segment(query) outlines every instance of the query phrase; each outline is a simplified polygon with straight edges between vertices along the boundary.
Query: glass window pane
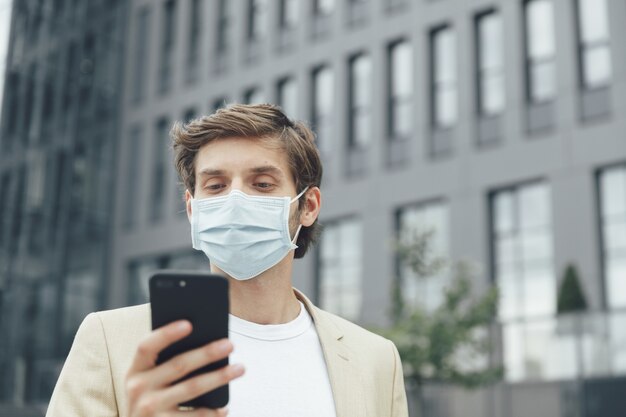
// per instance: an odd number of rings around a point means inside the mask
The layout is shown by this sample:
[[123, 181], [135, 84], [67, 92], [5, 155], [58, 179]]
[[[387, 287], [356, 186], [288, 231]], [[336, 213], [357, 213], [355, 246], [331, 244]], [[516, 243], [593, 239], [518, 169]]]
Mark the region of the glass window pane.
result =
[[454, 31], [450, 28], [443, 28], [445, 29], [440, 29], [434, 33], [433, 43], [434, 63], [435, 69], [434, 80], [437, 82], [456, 82], [456, 51]]
[[245, 103], [250, 104], [262, 104], [266, 102], [265, 97], [261, 89], [256, 88], [254, 89], [248, 90], [248, 91], [245, 95], [244, 99]]
[[505, 92], [504, 77], [502, 73], [491, 75], [483, 74], [481, 81], [481, 113], [487, 115], [493, 115], [501, 113], [505, 106]]
[[[416, 236], [429, 232], [433, 232], [429, 242], [432, 257], [437, 258], [442, 257], [447, 259], [449, 254], [449, 211], [448, 206], [445, 202], [437, 201], [404, 208], [399, 213], [399, 228], [398, 233], [405, 243], [411, 243]], [[409, 267], [404, 263], [400, 265], [401, 271], [402, 292], [406, 295], [405, 301], [411, 305], [419, 305], [429, 311], [436, 309], [441, 303], [444, 297], [443, 290], [450, 283], [451, 275], [448, 269], [444, 268], [434, 275], [429, 277], [417, 277]]]
[[361, 310], [362, 248], [362, 227], [360, 222], [352, 219], [337, 222], [326, 226], [321, 238], [321, 245], [319, 271], [320, 303], [323, 308], [353, 320], [358, 319]]
[[522, 291], [522, 295], [524, 300], [524, 317], [543, 317], [550, 316], [556, 312], [556, 281], [551, 268], [548, 264], [542, 267], [534, 268], [526, 267], [524, 273], [524, 287]]
[[507, 233], [512, 232], [515, 223], [514, 204], [514, 194], [509, 191], [502, 191], [493, 196], [495, 223], [495, 231], [498, 233]]
[[626, 256], [616, 257], [607, 256], [606, 263], [606, 276], [607, 280], [606, 285], [607, 297], [609, 306], [613, 309], [626, 307]]
[[333, 11], [335, 4], [335, 0], [315, 0], [315, 10], [316, 14], [329, 14]]
[[521, 290], [520, 279], [517, 275], [516, 270], [513, 265], [508, 266], [500, 266], [497, 271], [498, 276], [499, 302], [498, 312], [501, 320], [513, 319], [521, 316], [522, 312], [521, 301]]
[[436, 95], [435, 108], [436, 113], [435, 122], [436, 125], [442, 127], [446, 127], [454, 125], [457, 119], [457, 93], [456, 88], [439, 88]]
[[579, 0], [579, 12], [581, 32], [581, 39], [583, 43], [600, 41], [604, 40], [608, 40], [609, 36], [607, 4], [606, 0]]
[[479, 33], [478, 37], [480, 54], [479, 60], [481, 70], [492, 69], [501, 69], [503, 66], [503, 53], [501, 19], [498, 13], [492, 12], [480, 18], [478, 27]]
[[369, 106], [371, 91], [370, 93], [371, 85], [371, 63], [369, 57], [362, 55], [355, 59], [352, 64], [353, 89], [352, 87], [353, 101], [354, 105], [360, 107]]
[[299, 0], [282, 0], [281, 5], [282, 9], [282, 13], [281, 18], [282, 16], [283, 21], [281, 22], [283, 27], [295, 27], [298, 21], [298, 10]]
[[550, 197], [549, 190], [545, 184], [537, 184], [523, 187], [519, 192], [520, 218], [520, 226], [524, 229], [528, 229], [545, 226], [551, 224], [549, 211], [550, 203]]
[[504, 351], [503, 360], [506, 373], [506, 377], [507, 381], [514, 382], [523, 380], [525, 376], [525, 371], [524, 342], [525, 338], [522, 324], [514, 323], [503, 326], [503, 343]]
[[533, 101], [537, 102], [546, 101], [552, 99], [556, 94], [555, 65], [554, 61], [547, 61], [533, 64], [530, 69], [530, 96]]
[[401, 136], [405, 137], [411, 134], [412, 130], [413, 108], [410, 101], [400, 101], [393, 104], [392, 118], [393, 134], [397, 136]]
[[353, 136], [352, 140], [355, 145], [365, 146], [369, 143], [371, 138], [370, 117], [369, 113], [363, 112], [356, 112], [353, 118]]
[[392, 95], [395, 97], [406, 97], [412, 95], [413, 87], [413, 58], [411, 45], [407, 42], [402, 42], [394, 45], [392, 51], [391, 74], [392, 72], [391, 85]]
[[604, 248], [609, 254], [616, 253], [624, 253], [626, 257], [626, 215], [624, 215], [622, 219], [615, 219], [615, 221], [610, 221], [608, 220], [604, 222], [603, 235], [605, 241], [604, 244]]
[[298, 114], [297, 109], [298, 105], [297, 86], [295, 80], [291, 78], [287, 78], [279, 82], [278, 95], [278, 104], [284, 111], [289, 118], [296, 119], [298, 118]]
[[622, 312], [615, 311], [610, 313], [609, 322], [609, 326], [611, 338], [611, 351], [612, 369], [615, 374], [622, 374], [626, 373], [626, 313], [622, 311]]
[[620, 167], [603, 170], [601, 174], [601, 196], [602, 214], [606, 217], [617, 215], [626, 215], [626, 166], [620, 166]]
[[[496, 279], [502, 291], [503, 298], [499, 314], [501, 320], [552, 315], [555, 311], [556, 297], [556, 281], [553, 270], [552, 232], [550, 222], [550, 192], [548, 186], [542, 183], [526, 185], [496, 193], [492, 200], [494, 216], [492, 223], [494, 234], [494, 263], [496, 267]], [[519, 304], [524, 307], [516, 311], [509, 303]], [[516, 283], [508, 282], [515, 279]]]
[[528, 39], [528, 56], [534, 59], [551, 57], [554, 53], [556, 49], [554, 27], [553, 5], [551, 0], [532, 0], [527, 2], [526, 18], [527, 18], [526, 26]]
[[584, 50], [583, 55], [583, 73], [585, 86], [590, 88], [597, 87], [609, 84], [612, 76], [612, 69], [610, 49], [608, 45], [602, 45], [597, 47], [591, 47]]

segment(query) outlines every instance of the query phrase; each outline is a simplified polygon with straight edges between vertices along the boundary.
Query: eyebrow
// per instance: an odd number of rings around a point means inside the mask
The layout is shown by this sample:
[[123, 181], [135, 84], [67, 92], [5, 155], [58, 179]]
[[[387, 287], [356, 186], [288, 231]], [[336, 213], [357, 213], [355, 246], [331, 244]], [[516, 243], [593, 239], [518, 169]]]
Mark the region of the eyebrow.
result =
[[218, 169], [205, 169], [199, 172], [200, 175], [213, 176], [217, 176], [224, 175], [226, 171]]
[[[267, 173], [276, 175], [280, 177], [284, 177], [283, 171], [279, 168], [275, 166], [271, 165], [263, 165], [265, 166], [260, 166], [252, 168], [248, 171], [258, 174]], [[200, 175], [213, 176], [220, 176], [225, 175], [227, 171], [220, 169], [214, 169], [206, 168], [199, 172]]]
[[281, 169], [275, 166], [271, 165], [267, 165], [263, 166], [255, 167], [249, 170], [252, 172], [257, 173], [268, 173], [283, 177], [284, 175]]

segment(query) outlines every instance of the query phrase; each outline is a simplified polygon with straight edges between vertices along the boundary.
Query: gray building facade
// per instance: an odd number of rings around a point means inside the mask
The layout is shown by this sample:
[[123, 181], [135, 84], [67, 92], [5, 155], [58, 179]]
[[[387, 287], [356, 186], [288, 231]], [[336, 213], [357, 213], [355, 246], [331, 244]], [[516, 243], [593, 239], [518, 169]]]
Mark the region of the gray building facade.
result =
[[[189, 225], [172, 166], [167, 131], [173, 120], [186, 120], [232, 102], [273, 102], [281, 105], [290, 117], [307, 120], [316, 131], [325, 169], [321, 220], [326, 230], [316, 251], [295, 263], [294, 283], [323, 307], [364, 325], [388, 324], [393, 280], [403, 278], [390, 242], [402, 230], [427, 227], [436, 229], [435, 246], [452, 259], [468, 258], [483, 266], [477, 288], [499, 285], [501, 293], [495, 360], [507, 367], [506, 381], [493, 388], [471, 393], [436, 385], [426, 388], [430, 414], [446, 416], [593, 415], [613, 409], [608, 386], [623, 387], [626, 316], [622, 299], [610, 295], [625, 290], [624, 252], [626, 128], [626, 54], [620, 44], [625, 34], [626, 4], [618, 1], [549, 0], [401, 1], [171, 1], [136, 1], [132, 4], [125, 91], [134, 93], [124, 101], [123, 144], [119, 149], [115, 250], [110, 293], [112, 307], [146, 300], [146, 282], [151, 270], [162, 267], [206, 268], [206, 259], [190, 248]], [[590, 311], [584, 316], [557, 316], [557, 294], [566, 266], [575, 264]], [[403, 284], [408, 298], [434, 310], [451, 275], [444, 273], [422, 282]], [[585, 323], [581, 332], [567, 331], [577, 319]], [[578, 402], [585, 392], [588, 402]]]

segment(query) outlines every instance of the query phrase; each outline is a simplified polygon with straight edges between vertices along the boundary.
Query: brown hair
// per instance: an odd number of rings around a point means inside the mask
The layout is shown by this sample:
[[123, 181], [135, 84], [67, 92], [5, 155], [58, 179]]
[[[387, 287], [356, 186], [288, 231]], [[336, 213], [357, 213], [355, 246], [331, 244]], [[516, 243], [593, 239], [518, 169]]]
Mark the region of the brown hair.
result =
[[[306, 187], [321, 186], [322, 166], [318, 150], [314, 141], [314, 134], [303, 122], [289, 120], [278, 106], [267, 104], [248, 105], [240, 104], [232, 104], [209, 115], [192, 120], [187, 124], [175, 123], [170, 133], [172, 137], [176, 169], [182, 182], [193, 196], [195, 192], [195, 158], [200, 148], [214, 140], [236, 137], [267, 139], [277, 139], [278, 146], [286, 152], [289, 166], [298, 194]], [[317, 219], [310, 227], [302, 227], [296, 243], [298, 247], [295, 251], [295, 258], [303, 257], [310, 245], [316, 241], [320, 233]], [[306, 199], [300, 198], [298, 211], [304, 206]]]

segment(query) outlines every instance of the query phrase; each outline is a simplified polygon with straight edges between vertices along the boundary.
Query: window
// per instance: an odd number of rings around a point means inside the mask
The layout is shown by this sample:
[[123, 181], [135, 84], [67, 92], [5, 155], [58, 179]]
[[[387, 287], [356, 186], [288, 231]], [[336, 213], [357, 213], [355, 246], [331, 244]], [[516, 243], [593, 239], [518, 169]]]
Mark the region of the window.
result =
[[389, 79], [388, 83], [389, 93], [388, 116], [388, 133], [391, 138], [406, 138], [410, 136], [412, 130], [413, 110], [413, 53], [412, 48], [409, 42], [403, 40], [391, 44], [388, 49], [388, 60], [389, 68], [388, 73]]
[[335, 0], [314, 0], [313, 9], [314, 15], [318, 16], [323, 15], [328, 15], [332, 13], [335, 7]]
[[187, 46], [187, 64], [186, 68], [187, 74], [187, 82], [193, 82], [196, 80], [198, 71], [199, 60], [200, 42], [202, 34], [201, 31], [202, 27], [201, 23], [202, 11], [202, 5], [201, 0], [191, 0], [191, 6], [189, 10], [189, 23], [188, 32], [189, 40]]
[[9, 221], [10, 217], [8, 215], [9, 211], [10, 189], [10, 185], [11, 181], [10, 172], [7, 171], [2, 173], [0, 177], [0, 248], [2, 248], [4, 243], [4, 231], [8, 229], [9, 225]]
[[132, 100], [137, 103], [143, 99], [145, 93], [146, 67], [148, 60], [149, 19], [150, 17], [150, 9], [145, 5], [139, 12], [136, 17], [136, 27], [134, 59], [133, 67], [134, 67], [132, 88]]
[[56, 102], [57, 80], [57, 59], [56, 55], [51, 55], [48, 60], [48, 66], [47, 64], [45, 79], [43, 87], [43, 97], [42, 120], [44, 127], [44, 129], [49, 130], [50, 126], [54, 119], [56, 109], [55, 106]]
[[152, 185], [149, 200], [149, 220], [154, 223], [161, 221], [163, 217], [165, 199], [167, 184], [167, 170], [168, 164], [167, 151], [169, 147], [169, 121], [165, 118], [161, 118], [156, 125], [156, 139], [154, 145], [154, 154], [152, 174]]
[[556, 93], [555, 55], [556, 47], [553, 8], [552, 0], [527, 0], [525, 4], [526, 58], [527, 98], [530, 103], [538, 103], [552, 100]]
[[588, 89], [593, 89], [604, 86], [610, 83], [612, 74], [609, 27], [608, 20], [607, 4], [606, 0], [578, 0], [578, 13], [581, 80], [583, 88]]
[[603, 169], [599, 173], [600, 216], [602, 243], [602, 262], [604, 277], [606, 300], [607, 305], [612, 309], [622, 308], [626, 307], [626, 162], [619, 165]]
[[313, 0], [313, 18], [311, 28], [311, 34], [313, 38], [320, 38], [329, 32], [331, 28], [331, 20], [335, 5], [335, 0]]
[[431, 124], [433, 128], [438, 129], [447, 128], [453, 126], [457, 120], [457, 91], [456, 46], [455, 35], [453, 30], [450, 26], [446, 25], [432, 30], [430, 34], [431, 66], [431, 99], [432, 107]]
[[334, 102], [334, 82], [333, 73], [330, 67], [326, 66], [320, 66], [313, 70], [312, 75], [312, 85], [313, 89], [312, 100], [312, 113], [311, 118], [312, 122], [312, 126], [316, 133], [317, 143], [318, 148], [323, 155], [328, 155], [331, 150], [331, 145], [333, 126]]
[[359, 54], [350, 58], [349, 65], [349, 98], [348, 102], [349, 108], [348, 112], [349, 116], [349, 142], [348, 144], [350, 148], [364, 148], [371, 142], [371, 90], [372, 86], [371, 67], [371, 61], [369, 56], [365, 54]]
[[216, 53], [219, 55], [225, 54], [228, 50], [228, 28], [230, 24], [230, 18], [229, 5], [232, 4], [232, 0], [219, 0], [218, 4], [217, 17], [216, 38], [215, 45]]
[[193, 107], [188, 107], [183, 113], [182, 117], [183, 119], [183, 123], [188, 123], [197, 117], [197, 110]]
[[355, 26], [364, 24], [367, 20], [368, 12], [368, 0], [347, 0], [348, 9], [347, 7], [348, 23], [351, 26]]
[[265, 103], [265, 97], [261, 89], [256, 87], [253, 87], [249, 89], [244, 93], [244, 103], [249, 104], [260, 104]]
[[[429, 242], [433, 257], [448, 259], [450, 246], [449, 215], [448, 204], [442, 201], [435, 201], [401, 208], [397, 213], [397, 235], [402, 242], [412, 242], [416, 235], [420, 236], [431, 233]], [[449, 271], [443, 269], [433, 276], [425, 277], [417, 277], [407, 264], [399, 260], [398, 269], [401, 291], [407, 304], [420, 307], [431, 312], [441, 305], [444, 299], [444, 290], [450, 282], [450, 276]]]
[[362, 227], [361, 222], [355, 219], [348, 219], [327, 224], [321, 237], [318, 270], [318, 280], [319, 300], [321, 308], [351, 320], [357, 320], [360, 316], [362, 300]]
[[16, 71], [8, 71], [6, 79], [6, 88], [5, 92], [6, 96], [5, 103], [6, 108], [2, 114], [4, 118], [2, 123], [5, 127], [5, 133], [1, 139], [0, 137], [0, 145], [5, 149], [11, 148], [14, 141], [13, 136], [15, 133], [18, 125], [17, 121], [19, 113], [20, 104], [20, 94], [21, 82], [20, 73]]
[[299, 11], [298, 6], [300, 0], [280, 0], [279, 9], [279, 22], [281, 30], [291, 29], [295, 28], [298, 22], [298, 15]]
[[70, 271], [65, 279], [63, 290], [63, 337], [65, 344], [69, 347], [77, 328], [86, 315], [98, 309], [98, 295], [100, 287], [97, 274], [92, 270], [82, 270]]
[[158, 90], [162, 95], [169, 91], [172, 77], [172, 69], [176, 27], [175, 26], [176, 18], [175, 14], [176, 8], [175, 0], [168, 0], [163, 5], [163, 18], [161, 46], [161, 52], [158, 81], [159, 80]]
[[493, 263], [495, 279], [500, 289], [500, 300], [499, 313], [501, 321], [508, 320], [550, 316], [556, 312], [556, 283], [553, 271], [553, 261], [550, 188], [544, 183], [540, 182], [499, 191], [493, 194], [491, 202], [492, 215]]
[[503, 46], [502, 42], [503, 38], [502, 25], [500, 14], [493, 10], [478, 15], [476, 19], [477, 84], [478, 90], [478, 112], [480, 116], [493, 116], [502, 113], [505, 105], [504, 67]]
[[554, 315], [556, 311], [556, 281], [553, 264], [551, 213], [551, 199], [549, 186], [541, 181], [498, 191], [491, 195], [491, 217], [493, 265], [494, 278], [500, 290], [499, 307], [499, 317], [502, 322], [503, 342], [503, 358], [507, 381], [558, 379], [573, 378], [576, 366], [571, 335], [560, 333]]
[[248, 41], [257, 41], [264, 38], [267, 30], [268, 6], [267, 0], [248, 0], [248, 14], [247, 37]]
[[142, 150], [142, 131], [140, 127], [136, 126], [130, 132], [129, 139], [127, 145], [128, 147], [126, 171], [126, 197], [124, 203], [124, 214], [123, 227], [129, 230], [136, 226], [136, 218], [137, 196], [140, 191], [141, 178]]
[[216, 111], [221, 108], [226, 107], [228, 103], [228, 101], [227, 97], [223, 96], [216, 99], [211, 103], [211, 111], [212, 113]]
[[277, 88], [277, 103], [283, 110], [289, 119], [298, 119], [298, 114], [297, 110], [298, 106], [298, 98], [296, 81], [290, 77], [286, 77], [278, 81]]

